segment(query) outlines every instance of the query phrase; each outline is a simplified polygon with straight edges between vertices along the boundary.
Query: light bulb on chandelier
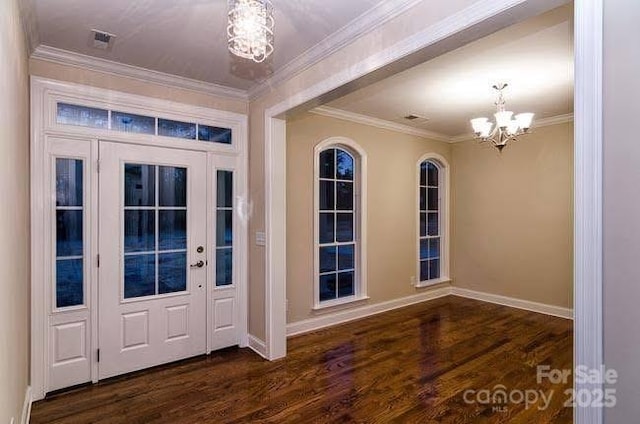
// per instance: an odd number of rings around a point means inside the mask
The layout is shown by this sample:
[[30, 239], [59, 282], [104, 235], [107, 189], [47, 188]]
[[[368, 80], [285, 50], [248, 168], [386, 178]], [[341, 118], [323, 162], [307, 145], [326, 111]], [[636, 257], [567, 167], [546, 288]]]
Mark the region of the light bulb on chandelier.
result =
[[498, 98], [495, 103], [497, 110], [494, 115], [495, 119], [495, 124], [485, 117], [472, 119], [470, 121], [476, 138], [482, 142], [491, 141], [500, 152], [505, 147], [509, 141], [517, 141], [518, 137], [530, 133], [531, 128], [534, 115], [533, 113], [521, 113], [514, 116], [512, 111], [505, 110], [505, 102], [503, 94], [503, 90], [507, 87], [507, 84], [500, 84], [492, 86], [498, 93]]
[[262, 62], [270, 56], [274, 49], [273, 45], [274, 37], [274, 25], [273, 8], [271, 0], [229, 0], [228, 23], [227, 30], [229, 51], [235, 55], [246, 59], [250, 59], [258, 63]]

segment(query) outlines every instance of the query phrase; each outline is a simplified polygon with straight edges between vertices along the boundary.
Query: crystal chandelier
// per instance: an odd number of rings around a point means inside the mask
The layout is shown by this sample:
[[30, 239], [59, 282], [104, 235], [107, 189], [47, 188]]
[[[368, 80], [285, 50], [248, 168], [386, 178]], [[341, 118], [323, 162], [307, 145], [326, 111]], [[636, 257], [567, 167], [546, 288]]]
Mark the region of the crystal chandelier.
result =
[[271, 0], [229, 0], [228, 24], [227, 28], [228, 38], [228, 47], [231, 53], [242, 58], [250, 59], [258, 63], [263, 62], [273, 51], [273, 42], [274, 38], [273, 31], [274, 27], [273, 8]]
[[532, 124], [534, 113], [521, 113], [517, 115], [512, 120], [513, 112], [505, 110], [505, 102], [503, 94], [503, 90], [507, 87], [507, 84], [500, 84], [492, 86], [498, 93], [498, 99], [495, 103], [497, 110], [495, 114], [496, 126], [485, 117], [472, 119], [470, 121], [476, 138], [482, 142], [491, 141], [500, 152], [505, 147], [509, 141], [517, 141], [519, 136], [530, 133], [530, 129]]

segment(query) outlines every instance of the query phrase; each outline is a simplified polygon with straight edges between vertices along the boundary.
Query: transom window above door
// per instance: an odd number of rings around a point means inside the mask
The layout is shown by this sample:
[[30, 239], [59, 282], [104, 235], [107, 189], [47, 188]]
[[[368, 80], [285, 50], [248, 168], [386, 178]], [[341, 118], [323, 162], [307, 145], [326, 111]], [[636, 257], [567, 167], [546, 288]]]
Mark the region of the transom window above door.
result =
[[94, 128], [122, 132], [144, 134], [223, 144], [232, 144], [232, 129], [198, 123], [167, 119], [159, 117], [143, 115], [114, 110], [67, 103], [57, 102], [56, 120], [57, 124]]

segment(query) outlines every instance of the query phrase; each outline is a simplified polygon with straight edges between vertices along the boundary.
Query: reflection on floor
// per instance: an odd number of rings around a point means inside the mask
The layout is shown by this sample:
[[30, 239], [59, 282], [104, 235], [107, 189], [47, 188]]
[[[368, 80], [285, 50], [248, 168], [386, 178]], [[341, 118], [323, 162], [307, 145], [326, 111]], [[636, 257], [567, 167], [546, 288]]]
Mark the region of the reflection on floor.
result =
[[228, 422], [305, 423], [357, 422], [362, 423], [427, 423], [431, 422], [482, 423], [563, 423], [572, 421], [572, 409], [564, 407], [571, 381], [554, 385], [547, 379], [537, 382], [537, 365], [546, 365], [553, 369], [572, 369], [572, 321], [472, 300], [450, 296], [290, 339], [287, 359], [268, 363], [248, 349], [232, 349], [157, 368], [54, 396], [33, 405], [32, 423], [224, 423]]

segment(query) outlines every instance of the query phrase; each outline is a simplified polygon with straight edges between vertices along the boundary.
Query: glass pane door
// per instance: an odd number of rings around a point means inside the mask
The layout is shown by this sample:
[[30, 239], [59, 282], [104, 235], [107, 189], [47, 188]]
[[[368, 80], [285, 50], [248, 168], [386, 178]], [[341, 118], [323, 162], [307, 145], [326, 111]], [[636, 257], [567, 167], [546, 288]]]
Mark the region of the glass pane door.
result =
[[124, 170], [124, 299], [186, 291], [187, 284], [187, 168], [178, 167], [125, 163]]
[[84, 304], [83, 276], [84, 272], [84, 243], [84, 208], [83, 161], [78, 159], [64, 158], [56, 158], [55, 170], [56, 174], [55, 178], [56, 184], [55, 191], [56, 195], [55, 210], [56, 229], [55, 276], [56, 292], [55, 307], [60, 308], [80, 305]]
[[233, 205], [233, 171], [227, 171], [217, 170], [216, 217], [216, 286], [224, 286], [233, 284], [233, 222], [234, 218]]

